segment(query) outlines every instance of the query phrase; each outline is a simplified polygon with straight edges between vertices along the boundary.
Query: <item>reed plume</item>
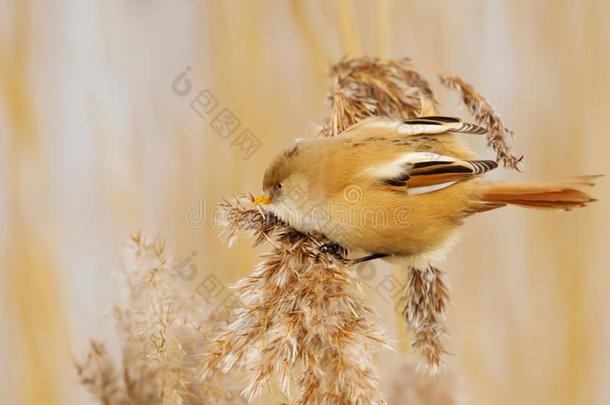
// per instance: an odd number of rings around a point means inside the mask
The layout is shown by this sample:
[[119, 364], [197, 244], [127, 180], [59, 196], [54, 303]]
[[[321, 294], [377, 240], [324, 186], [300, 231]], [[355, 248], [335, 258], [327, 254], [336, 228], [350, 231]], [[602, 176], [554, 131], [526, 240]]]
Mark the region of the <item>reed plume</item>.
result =
[[420, 268], [410, 267], [408, 271], [408, 279], [403, 294], [404, 308], [402, 312], [413, 335], [412, 347], [423, 356], [424, 364], [433, 373], [438, 372], [442, 361], [441, 357], [445, 351], [441, 340], [446, 331], [443, 321], [449, 301], [449, 292], [443, 280], [443, 273], [434, 267]]
[[518, 170], [521, 161], [523, 157], [517, 158], [512, 152], [505, 138], [513, 136], [513, 131], [506, 127], [506, 126], [488, 101], [471, 85], [458, 76], [442, 74], [439, 77], [441, 83], [448, 88], [457, 91], [460, 95], [462, 101], [478, 123], [487, 128], [487, 138], [488, 146], [492, 147], [496, 152], [498, 161], [502, 162], [507, 167]]
[[89, 353], [76, 366], [80, 381], [102, 404], [191, 404], [242, 403], [239, 391], [232, 386], [231, 376], [220, 375], [213, 379], [200, 381], [203, 354], [208, 351], [212, 334], [220, 330], [224, 321], [215, 317], [202, 297], [186, 291], [180, 278], [178, 263], [168, 256], [165, 244], [157, 240], [146, 240], [140, 233], [131, 237], [125, 279], [129, 292], [129, 301], [127, 307], [116, 307], [114, 311], [115, 318], [122, 342], [122, 360], [118, 363], [107, 353], [103, 343], [91, 341]]
[[249, 400], [258, 396], [274, 375], [279, 377], [280, 389], [290, 400], [300, 404], [323, 404], [346, 403], [371, 404], [383, 403], [377, 370], [374, 362], [375, 346], [384, 343], [383, 336], [371, 319], [373, 311], [366, 305], [361, 283], [354, 271], [347, 266], [339, 248], [328, 248], [333, 244], [322, 235], [305, 235], [291, 228], [273, 216], [253, 207], [243, 198], [224, 204], [228, 221], [226, 235], [233, 240], [239, 229], [253, 231], [256, 244], [269, 240], [272, 248], [253, 272], [234, 286], [243, 305], [235, 314], [235, 319], [215, 341], [216, 349], [209, 358], [204, 368], [207, 379], [219, 370], [225, 372], [235, 367], [243, 369], [249, 377], [249, 382], [243, 393]]
[[431, 87], [427, 80], [418, 72], [414, 69], [408, 58], [394, 59], [384, 59], [364, 57], [355, 59], [345, 59], [332, 67], [332, 87], [329, 95], [331, 114], [321, 133], [325, 136], [335, 136], [361, 120], [373, 116], [381, 116], [389, 119], [412, 118], [419, 115], [424, 106], [437, 104]]

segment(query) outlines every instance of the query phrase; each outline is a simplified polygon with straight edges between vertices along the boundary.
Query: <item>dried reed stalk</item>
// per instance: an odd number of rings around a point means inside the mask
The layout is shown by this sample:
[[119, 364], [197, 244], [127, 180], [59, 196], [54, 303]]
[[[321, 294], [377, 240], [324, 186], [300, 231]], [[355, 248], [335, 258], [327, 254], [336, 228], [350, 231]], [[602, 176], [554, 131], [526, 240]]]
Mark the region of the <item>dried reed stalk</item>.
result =
[[335, 6], [338, 22], [338, 26], [344, 50], [349, 55], [356, 57], [362, 55], [362, 47], [358, 32], [354, 10], [351, 0], [335, 0]]
[[185, 292], [179, 277], [177, 264], [167, 256], [165, 245], [157, 241], [147, 241], [139, 234], [132, 237], [130, 245], [129, 269], [125, 274], [129, 292], [129, 306], [115, 309], [115, 316], [122, 341], [122, 361], [119, 365], [106, 353], [103, 344], [92, 341], [89, 353], [83, 361], [76, 364], [81, 383], [103, 404], [187, 404], [242, 403], [237, 391], [231, 384], [231, 376], [221, 376], [201, 382], [200, 377], [204, 351], [209, 351], [211, 335], [219, 330], [224, 322], [209, 315], [209, 309], [202, 297]]
[[366, 305], [360, 281], [352, 269], [346, 266], [340, 250], [328, 249], [330, 241], [321, 235], [305, 235], [289, 227], [271, 215], [253, 207], [241, 198], [225, 205], [228, 222], [226, 233], [232, 241], [239, 229], [253, 231], [257, 244], [267, 239], [273, 247], [253, 272], [234, 286], [244, 307], [235, 311], [236, 318], [216, 341], [216, 349], [210, 356], [205, 366], [205, 379], [219, 370], [225, 372], [235, 367], [245, 370], [251, 381], [242, 393], [249, 399], [257, 397], [274, 376], [278, 376], [281, 392], [291, 400], [301, 404], [373, 404], [384, 403], [379, 388], [378, 373], [373, 361], [376, 345], [385, 343], [382, 336], [370, 319], [373, 311]]
[[518, 158], [512, 153], [510, 148], [506, 141], [507, 136], [512, 137], [514, 132], [507, 128], [489, 102], [471, 85], [459, 77], [454, 75], [439, 75], [439, 79], [444, 86], [448, 88], [459, 92], [463, 103], [479, 124], [487, 128], [487, 142], [496, 152], [497, 156], [497, 160], [502, 162], [504, 166], [519, 170], [519, 164], [523, 157]]

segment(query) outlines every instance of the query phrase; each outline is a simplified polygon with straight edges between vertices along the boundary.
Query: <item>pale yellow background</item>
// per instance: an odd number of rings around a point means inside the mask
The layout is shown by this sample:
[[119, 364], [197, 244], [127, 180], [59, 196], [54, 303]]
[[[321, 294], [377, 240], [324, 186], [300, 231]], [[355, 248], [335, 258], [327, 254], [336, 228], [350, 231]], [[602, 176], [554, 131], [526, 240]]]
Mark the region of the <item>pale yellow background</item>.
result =
[[[89, 336], [117, 343], [108, 310], [124, 296], [117, 272], [124, 239], [139, 228], [151, 235], [160, 234], [180, 257], [195, 251], [199, 272], [213, 272], [227, 284], [250, 270], [257, 257], [245, 238], [230, 251], [216, 236], [218, 230], [205, 221], [197, 228], [184, 219], [191, 206], [203, 205], [209, 214], [221, 198], [242, 191], [259, 192], [261, 176], [269, 159], [295, 138], [312, 136], [328, 110], [324, 101], [329, 66], [347, 53], [412, 57], [436, 85], [434, 69], [457, 73], [478, 87], [491, 101], [518, 137], [514, 149], [526, 159], [523, 174], [498, 169], [492, 178], [548, 178], [591, 173], [610, 173], [608, 150], [610, 146], [610, 1], [270, 1], [0, 0], [0, 404], [80, 404], [92, 401], [77, 383], [70, 359], [83, 353]], [[508, 208], [472, 218], [464, 229], [462, 241], [446, 265], [455, 303], [449, 315], [451, 357], [449, 367], [458, 376], [461, 401], [468, 404], [610, 404], [610, 244], [609, 181], [603, 178], [593, 194], [601, 200], [589, 208], [566, 214]], [[211, 116], [199, 117], [188, 103], [202, 89], [210, 89], [222, 108], [229, 108], [263, 143], [249, 160], [243, 160], [240, 151], [210, 129]], [[371, 297], [401, 354], [407, 347], [402, 323], [382, 299]], [[186, 67], [191, 66], [192, 95], [180, 98], [171, 92], [171, 81]], [[444, 113], [466, 116], [455, 96], [439, 93]], [[469, 138], [486, 157], [493, 157], [480, 140]]]

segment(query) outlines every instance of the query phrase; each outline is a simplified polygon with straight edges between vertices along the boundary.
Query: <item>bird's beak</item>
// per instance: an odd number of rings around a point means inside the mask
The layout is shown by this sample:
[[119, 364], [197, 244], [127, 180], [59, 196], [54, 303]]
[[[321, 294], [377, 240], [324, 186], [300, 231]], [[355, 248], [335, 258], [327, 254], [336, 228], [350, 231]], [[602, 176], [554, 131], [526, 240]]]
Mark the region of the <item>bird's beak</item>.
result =
[[265, 194], [255, 198], [253, 198], [252, 202], [257, 205], [267, 205], [271, 203], [272, 201], [271, 197]]

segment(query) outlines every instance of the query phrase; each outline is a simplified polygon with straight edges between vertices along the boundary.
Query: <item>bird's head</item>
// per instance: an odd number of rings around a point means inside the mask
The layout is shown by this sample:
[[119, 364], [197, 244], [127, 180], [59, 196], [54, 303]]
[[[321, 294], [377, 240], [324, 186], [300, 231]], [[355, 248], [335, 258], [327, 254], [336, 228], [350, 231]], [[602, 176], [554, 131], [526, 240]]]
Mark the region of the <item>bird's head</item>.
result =
[[302, 158], [302, 144], [297, 144], [276, 157], [267, 169], [264, 175], [262, 186], [264, 194], [253, 199], [254, 204], [262, 206], [271, 211], [287, 222], [292, 223], [293, 217], [299, 213], [308, 202], [309, 196], [309, 186], [308, 177], [307, 160]]
[[297, 145], [285, 151], [274, 159], [267, 169], [264, 175], [262, 187], [265, 194], [254, 199], [254, 204], [263, 205], [277, 204], [285, 201], [286, 197], [302, 182], [295, 181], [296, 178], [300, 177], [299, 163], [298, 159], [299, 145]]

